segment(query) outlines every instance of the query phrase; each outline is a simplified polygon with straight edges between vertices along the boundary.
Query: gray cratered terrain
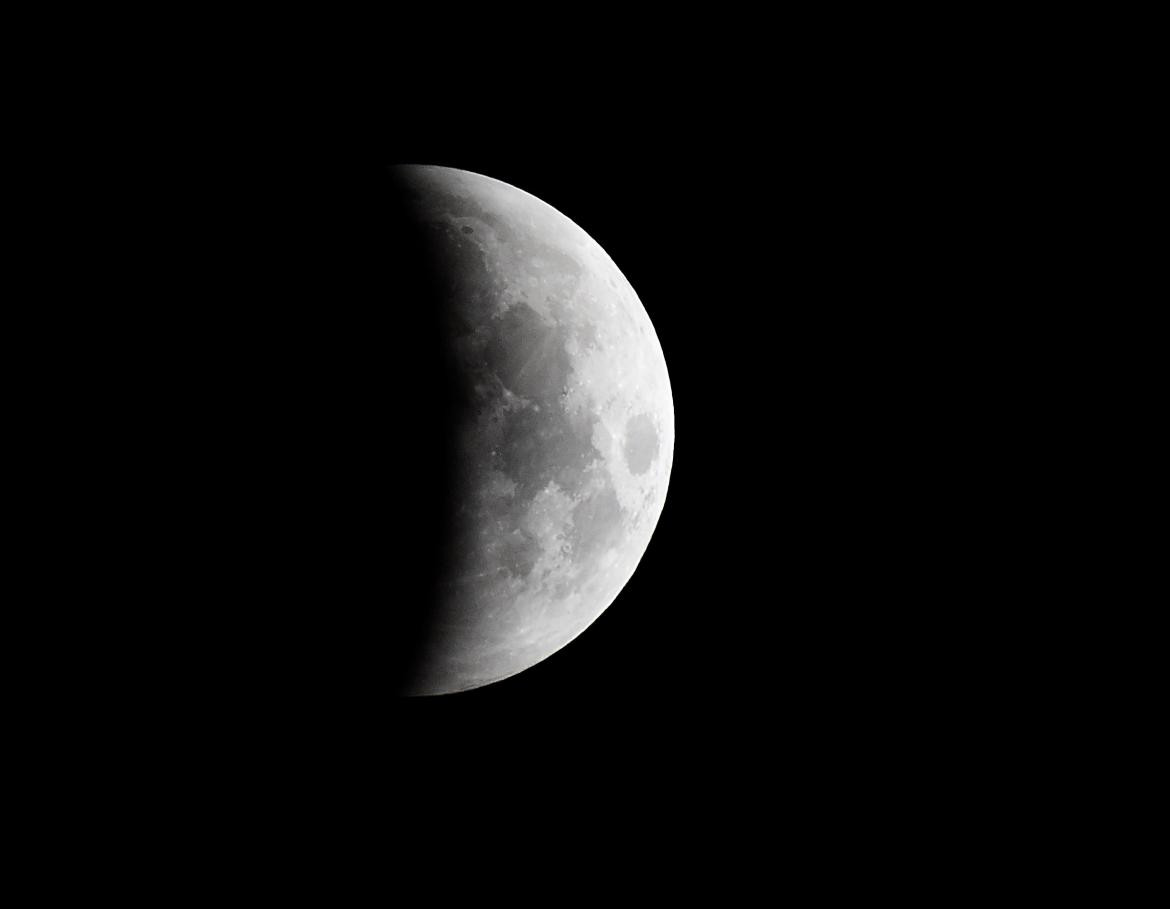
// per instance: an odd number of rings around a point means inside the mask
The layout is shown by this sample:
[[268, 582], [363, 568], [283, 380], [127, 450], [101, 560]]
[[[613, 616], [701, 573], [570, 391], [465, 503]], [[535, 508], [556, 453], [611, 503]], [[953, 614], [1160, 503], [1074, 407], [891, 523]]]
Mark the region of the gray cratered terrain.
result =
[[394, 169], [408, 187], [439, 261], [451, 356], [462, 401], [456, 462], [458, 473], [449, 568], [441, 579], [437, 619], [409, 694], [440, 694], [475, 688], [515, 674], [549, 656], [575, 638], [613, 602], [642, 559], [663, 507], [672, 463], [674, 412], [666, 365], [655, 331], [635, 292], [603, 249], [565, 216], [525, 191], [480, 175], [441, 167], [412, 166]]

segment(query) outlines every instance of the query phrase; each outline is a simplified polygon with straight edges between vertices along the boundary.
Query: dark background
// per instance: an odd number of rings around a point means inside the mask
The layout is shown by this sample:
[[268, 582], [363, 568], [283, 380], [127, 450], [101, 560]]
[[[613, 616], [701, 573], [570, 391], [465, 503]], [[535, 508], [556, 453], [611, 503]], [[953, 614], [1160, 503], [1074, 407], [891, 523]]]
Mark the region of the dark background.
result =
[[[1048, 199], [1032, 194], [1062, 150], [1030, 146], [1026, 127], [1047, 110], [1062, 73], [1041, 63], [1030, 92], [985, 90], [1006, 56], [1053, 43], [1049, 24], [1030, 39], [1009, 22], [955, 55], [969, 23], [940, 25], [921, 39], [922, 18], [829, 11], [823, 24], [757, 22], [703, 11], [648, 20], [647, 34], [631, 34], [630, 19], [596, 16], [600, 36], [573, 25], [529, 40], [530, 22], [495, 40], [461, 24], [378, 32], [373, 68], [401, 59], [401, 73], [328, 78], [314, 42], [282, 42], [268, 26], [228, 62], [208, 41], [184, 59], [160, 35], [140, 56], [99, 47], [94, 67], [64, 75], [57, 104], [25, 100], [63, 133], [60, 142], [27, 132], [57, 170], [25, 180], [39, 204], [25, 231], [46, 254], [33, 309], [44, 333], [12, 336], [37, 362], [28, 374], [55, 396], [32, 440], [48, 477], [31, 482], [40, 522], [23, 534], [49, 555], [35, 612], [44, 637], [11, 639], [36, 664], [19, 695], [44, 687], [58, 703], [36, 713], [47, 731], [65, 730], [54, 789], [72, 779], [112, 800], [98, 818], [123, 816], [119, 780], [129, 780], [169, 822], [176, 792], [210, 813], [211, 841], [239, 829], [247, 856], [256, 844], [243, 810], [298, 833], [314, 809], [347, 809], [358, 821], [309, 825], [326, 838], [342, 827], [377, 859], [440, 858], [433, 889], [460, 878], [486, 891], [510, 893], [532, 866], [577, 882], [602, 865], [725, 898], [739, 881], [785, 887], [788, 871], [811, 867], [816, 881], [871, 881], [881, 867], [854, 875], [856, 854], [877, 859], [900, 821], [922, 835], [889, 847], [910, 878], [952, 844], [935, 833], [984, 814], [997, 828], [973, 853], [978, 863], [1020, 824], [996, 773], [1034, 788], [1051, 769], [1025, 753], [1028, 729], [1042, 730], [1062, 678], [1016, 693], [1052, 641], [1019, 618], [1047, 580], [1013, 583], [1044, 537], [1033, 489], [1051, 466], [1022, 450], [1061, 382], [1048, 377], [1013, 407], [1012, 359], [1051, 344], [1019, 316], [1045, 289], [1044, 273], [1019, 283], [1010, 266], [1034, 256]], [[437, 341], [410, 240], [397, 225], [385, 167], [398, 161], [464, 167], [511, 183], [554, 205], [595, 237], [629, 278], [654, 322], [670, 370], [678, 428], [666, 510], [640, 567], [615, 603], [576, 642], [516, 677], [462, 695], [396, 700], [389, 693], [427, 619], [418, 609], [437, 534], [432, 505], [444, 495], [444, 375], [428, 352]], [[487, 842], [510, 851], [510, 861], [470, 875], [450, 851]], [[565, 848], [556, 827], [572, 827], [588, 848]], [[1053, 196], [1071, 211], [1078, 194], [1055, 184]], [[294, 66], [259, 52], [280, 47]]]
[[[92, 569], [135, 605], [75, 630], [79, 648], [95, 630], [123, 642], [133, 658], [102, 660], [152, 716], [213, 729], [212, 739], [330, 750], [359, 762], [437, 762], [457, 778], [468, 761], [504, 766], [538, 752], [545, 773], [570, 760], [605, 768], [635, 752], [648, 766], [683, 762], [665, 777], [767, 766], [778, 736], [806, 763], [826, 766], [933, 724], [962, 689], [937, 682], [964, 645], [951, 613], [976, 595], [968, 573], [948, 570], [959, 544], [943, 525], [979, 477], [948, 472], [951, 452], [974, 443], [944, 419], [956, 404], [955, 383], [939, 379], [962, 348], [963, 318], [979, 287], [941, 210], [963, 210], [973, 181], [938, 151], [954, 139], [926, 99], [901, 107], [876, 100], [864, 78], [820, 78], [816, 92], [763, 71], [726, 79], [609, 81], [488, 104], [469, 82], [455, 92], [382, 94], [373, 106], [309, 96], [278, 108], [261, 92], [185, 116], [201, 95], [165, 99], [181, 116], [148, 124], [143, 142], [86, 213], [95, 232], [109, 230], [108, 211], [134, 223], [90, 280], [119, 292], [114, 306], [89, 308], [71, 327], [79, 348], [91, 343], [93, 325], [119, 342], [95, 351], [112, 384], [77, 391], [100, 417], [78, 444], [106, 454], [86, 460], [95, 534], [121, 544]], [[663, 516], [638, 570], [606, 613], [562, 651], [511, 679], [458, 695], [398, 700], [390, 695], [426, 629], [425, 591], [434, 561], [450, 424], [427, 279], [386, 175], [392, 163], [433, 163], [487, 174], [536, 195], [574, 220], [612, 256], [645, 305], [664, 349], [677, 413], [673, 471]]]

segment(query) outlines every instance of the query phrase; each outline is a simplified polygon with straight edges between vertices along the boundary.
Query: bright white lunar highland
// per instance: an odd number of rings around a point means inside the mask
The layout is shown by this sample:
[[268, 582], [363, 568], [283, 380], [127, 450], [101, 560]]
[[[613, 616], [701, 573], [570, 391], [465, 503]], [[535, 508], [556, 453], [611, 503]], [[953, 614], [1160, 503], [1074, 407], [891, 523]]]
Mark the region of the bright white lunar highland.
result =
[[528, 193], [488, 177], [441, 167], [412, 166], [395, 169], [409, 188], [423, 226], [444, 263], [442, 297], [449, 309], [451, 356], [465, 402], [458, 434], [458, 496], [451, 547], [455, 560], [441, 583], [436, 625], [410, 694], [441, 694], [477, 687], [508, 677], [546, 658], [577, 636], [615, 600], [642, 558], [663, 508], [672, 462], [675, 417], [666, 363], [652, 323], [632, 287], [602, 248], [568, 218]]

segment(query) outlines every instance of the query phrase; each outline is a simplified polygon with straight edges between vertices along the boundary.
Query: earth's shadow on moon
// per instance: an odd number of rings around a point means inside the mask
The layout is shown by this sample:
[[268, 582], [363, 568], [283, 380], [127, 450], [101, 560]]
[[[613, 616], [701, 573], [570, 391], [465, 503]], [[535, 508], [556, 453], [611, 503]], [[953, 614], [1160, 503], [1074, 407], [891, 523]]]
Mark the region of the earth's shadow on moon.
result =
[[390, 604], [391, 617], [390, 690], [399, 697], [407, 694], [435, 633], [437, 591], [454, 557], [449, 518], [459, 500], [456, 432], [469, 407], [450, 351], [446, 275], [431, 238], [421, 230], [413, 190], [391, 167], [386, 176], [387, 241], [392, 263], [391, 307], [392, 355], [398, 359], [391, 371], [400, 386], [389, 390], [390, 409], [383, 408], [372, 417], [389, 421], [394, 450], [391, 461], [398, 475], [386, 477], [391, 486], [390, 502], [397, 513], [387, 516], [391, 535], [383, 538], [394, 550], [387, 564], [399, 568], [398, 576], [385, 578], [386, 589], [399, 591]]

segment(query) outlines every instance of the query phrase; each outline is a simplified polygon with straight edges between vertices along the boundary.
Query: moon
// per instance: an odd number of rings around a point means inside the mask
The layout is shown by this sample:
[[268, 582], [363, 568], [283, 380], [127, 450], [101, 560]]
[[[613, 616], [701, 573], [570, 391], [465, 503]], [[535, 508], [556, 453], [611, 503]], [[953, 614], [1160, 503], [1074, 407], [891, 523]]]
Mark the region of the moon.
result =
[[486, 176], [449, 168], [411, 165], [391, 169], [408, 191], [415, 217], [437, 262], [447, 358], [458, 393], [454, 457], [456, 490], [447, 524], [449, 559], [438, 582], [433, 628], [406, 694], [445, 694], [479, 687], [514, 675], [550, 656], [584, 631], [618, 597], [646, 551], [664, 505], [672, 465], [675, 427], [672, 393], [663, 352], [651, 321], [637, 294], [605, 251], [569, 218], [527, 192]]

